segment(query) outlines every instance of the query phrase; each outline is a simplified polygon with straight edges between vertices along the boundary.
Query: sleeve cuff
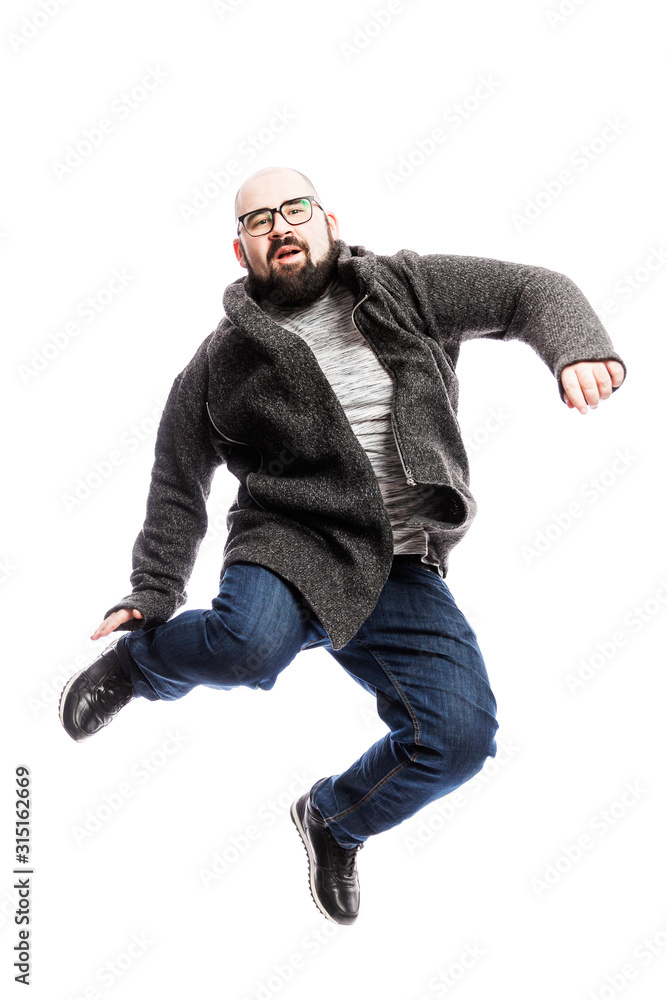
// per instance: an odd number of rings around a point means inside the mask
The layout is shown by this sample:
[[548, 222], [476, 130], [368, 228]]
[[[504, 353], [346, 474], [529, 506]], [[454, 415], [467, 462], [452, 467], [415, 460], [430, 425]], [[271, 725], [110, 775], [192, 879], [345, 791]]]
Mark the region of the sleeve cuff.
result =
[[585, 357], [564, 358], [559, 360], [555, 368], [554, 373], [557, 381], [559, 393], [562, 401], [565, 402], [565, 395], [561, 379], [561, 375], [564, 368], [582, 361], [590, 362], [612, 360], [616, 361], [622, 365], [624, 372], [624, 378], [621, 384], [612, 388], [612, 393], [623, 385], [627, 374], [627, 368], [625, 362], [617, 353], [608, 351], [599, 357], [593, 357], [589, 355]]
[[121, 609], [139, 610], [143, 617], [137, 618], [133, 616], [125, 622], [119, 625], [115, 631], [131, 631], [141, 628], [150, 628], [164, 623], [170, 619], [176, 610], [185, 600], [184, 594], [180, 600], [168, 596], [162, 591], [143, 590], [127, 595], [105, 612], [104, 618]]

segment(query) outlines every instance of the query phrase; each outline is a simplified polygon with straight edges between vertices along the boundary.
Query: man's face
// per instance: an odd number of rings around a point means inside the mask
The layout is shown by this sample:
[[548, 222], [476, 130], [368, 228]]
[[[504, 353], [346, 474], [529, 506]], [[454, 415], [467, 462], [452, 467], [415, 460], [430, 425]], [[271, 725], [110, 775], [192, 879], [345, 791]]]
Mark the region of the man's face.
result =
[[[308, 222], [298, 225], [291, 225], [278, 213], [274, 213], [274, 224], [270, 233], [252, 238], [241, 225], [241, 233], [234, 241], [234, 249], [240, 264], [248, 270], [248, 291], [256, 298], [267, 298], [277, 304], [304, 305], [314, 301], [321, 295], [336, 274], [339, 250], [337, 221], [335, 216], [314, 204], [312, 217]], [[317, 199], [315, 193], [298, 174], [281, 172], [259, 177], [243, 186], [237, 210], [238, 216], [263, 208], [277, 208], [285, 201], [311, 194]], [[288, 246], [297, 252], [287, 253]]]

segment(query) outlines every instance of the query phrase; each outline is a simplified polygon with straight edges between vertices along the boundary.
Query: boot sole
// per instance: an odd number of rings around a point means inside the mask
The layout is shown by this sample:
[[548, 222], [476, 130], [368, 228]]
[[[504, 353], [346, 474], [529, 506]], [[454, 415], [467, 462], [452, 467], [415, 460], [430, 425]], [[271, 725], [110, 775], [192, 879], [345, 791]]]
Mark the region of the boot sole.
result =
[[339, 926], [341, 924], [333, 918], [324, 908], [317, 895], [314, 880], [315, 863], [308, 838], [303, 827], [298, 814], [297, 805], [296, 801], [291, 804], [290, 815], [292, 820], [295, 825], [307, 854], [309, 870], [309, 887], [311, 896], [315, 904], [325, 918]]

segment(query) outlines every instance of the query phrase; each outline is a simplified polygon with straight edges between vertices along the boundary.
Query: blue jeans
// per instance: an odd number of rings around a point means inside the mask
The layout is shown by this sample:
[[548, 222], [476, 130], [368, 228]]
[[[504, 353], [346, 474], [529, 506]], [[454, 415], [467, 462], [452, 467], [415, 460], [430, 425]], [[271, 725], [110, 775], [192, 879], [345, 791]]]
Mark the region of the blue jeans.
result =
[[457, 788], [481, 770], [486, 758], [496, 756], [496, 705], [475, 633], [456, 604], [445, 580], [422, 563], [419, 556], [398, 556], [373, 611], [349, 643], [335, 651], [321, 623], [295, 586], [264, 567], [249, 563], [234, 563], [226, 569], [210, 610], [188, 610], [157, 626], [123, 633], [115, 646], [123, 666], [130, 675], [135, 695], [152, 700], [177, 700], [198, 685], [227, 690], [239, 685], [268, 691], [301, 650], [322, 646], [373, 697], [388, 731], [342, 774], [322, 778], [311, 788], [311, 798], [340, 846], [351, 848], [407, 819], [427, 804]]

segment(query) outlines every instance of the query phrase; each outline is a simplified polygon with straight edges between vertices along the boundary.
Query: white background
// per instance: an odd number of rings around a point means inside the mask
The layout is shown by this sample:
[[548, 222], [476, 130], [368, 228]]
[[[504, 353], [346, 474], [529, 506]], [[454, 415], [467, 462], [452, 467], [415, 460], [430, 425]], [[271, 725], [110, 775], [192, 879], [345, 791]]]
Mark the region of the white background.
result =
[[[665, 351], [664, 52], [657, 5], [603, 0], [547, 3], [415, 0], [401, 4], [225, 2], [44, 1], [8, 0], [2, 8], [2, 398], [5, 477], [1, 542], [3, 629], [0, 899], [0, 975], [7, 995], [26, 996], [14, 979], [13, 801], [15, 767], [29, 765], [33, 781], [32, 998], [47, 1000], [86, 997], [362, 998], [482, 1000], [503, 992], [519, 1000], [662, 996], [667, 975], [664, 753], [666, 553], [664, 527], [664, 373]], [[234, 192], [245, 175], [268, 164], [293, 166], [311, 176], [327, 208], [338, 213], [343, 240], [382, 253], [410, 250], [492, 257], [548, 267], [571, 276], [596, 308], [629, 372], [624, 386], [585, 416], [562, 404], [553, 375], [525, 344], [475, 341], [462, 349], [460, 419], [468, 444], [478, 519], [452, 555], [447, 584], [477, 633], [499, 708], [498, 758], [458, 792], [368, 843], [359, 857], [363, 909], [354, 927], [337, 927], [321, 917], [308, 895], [306, 855], [287, 814], [290, 800], [320, 777], [342, 771], [385, 731], [371, 698], [322, 650], [300, 654], [271, 692], [198, 690], [177, 703], [135, 701], [105, 730], [83, 745], [67, 738], [56, 707], [65, 680], [104, 648], [88, 638], [107, 608], [128, 592], [132, 544], [142, 524], [159, 413], [174, 378], [222, 317], [222, 290], [242, 274], [232, 253]], [[207, 607], [216, 593], [225, 535], [224, 515], [237, 483], [224, 467], [216, 476], [209, 506], [211, 525], [188, 588], [188, 608]], [[106, 117], [113, 124], [101, 142], [58, 176], [58, 164]], [[440, 126], [447, 136], [405, 179], [391, 181], [398, 168]], [[208, 189], [203, 207], [186, 222], [183, 207], [232, 160], [241, 173]], [[200, 875], [217, 853], [233, 860], [206, 888]], [[104, 291], [116, 269], [132, 280], [106, 305]], [[122, 457], [106, 479], [92, 475], [114, 450]], [[79, 309], [89, 295], [104, 308], [88, 323]], [[593, 659], [588, 680], [573, 691], [566, 682]], [[87, 478], [96, 485], [74, 505], [66, 501]], [[280, 132], [268, 130], [277, 110], [290, 119]], [[567, 168], [573, 181], [559, 192], [555, 180]], [[540, 195], [531, 222], [516, 221]], [[541, 531], [543, 552], [528, 556]], [[466, 120], [450, 111], [463, 102]], [[574, 502], [580, 517], [563, 518]]]

